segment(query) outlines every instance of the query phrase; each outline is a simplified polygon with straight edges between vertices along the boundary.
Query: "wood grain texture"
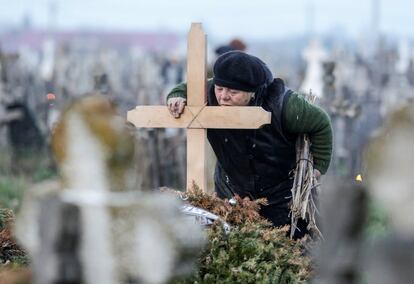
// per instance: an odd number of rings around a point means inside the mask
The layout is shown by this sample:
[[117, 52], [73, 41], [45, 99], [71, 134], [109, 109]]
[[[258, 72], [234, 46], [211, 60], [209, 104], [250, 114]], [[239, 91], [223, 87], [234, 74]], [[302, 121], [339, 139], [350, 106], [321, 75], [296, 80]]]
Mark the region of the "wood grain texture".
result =
[[[206, 51], [206, 36], [203, 31], [201, 23], [192, 23], [188, 36], [187, 63], [187, 106], [203, 107], [206, 103], [207, 76], [206, 71], [207, 52]], [[189, 129], [187, 132], [187, 190], [193, 189], [193, 183], [200, 187], [203, 191], [207, 191], [206, 152], [206, 129]], [[201, 109], [188, 109], [186, 113], [192, 113], [192, 124], [202, 127], [193, 118]]]
[[260, 107], [218, 107], [206, 106], [206, 92], [207, 88], [206, 71], [207, 54], [206, 49], [206, 37], [200, 23], [193, 23], [188, 35], [187, 66], [187, 104], [180, 118], [174, 118], [169, 112], [167, 106], [139, 106], [127, 113], [127, 120], [133, 123], [136, 127], [157, 128], [187, 128], [187, 190], [193, 189], [193, 182], [205, 192], [207, 189], [207, 174], [206, 153], [207, 149], [206, 128], [225, 129], [256, 129], [271, 122], [271, 114]]
[[207, 162], [206, 153], [207, 148], [206, 129], [188, 129], [187, 132], [187, 190], [193, 189], [193, 183], [195, 183], [198, 187], [204, 191], [208, 190], [207, 189], [207, 171], [206, 160]]
[[207, 84], [206, 79], [207, 74], [206, 71], [206, 62], [207, 56], [206, 49], [206, 36], [203, 31], [201, 23], [192, 23], [188, 36], [187, 63], [187, 105], [192, 106], [200, 106], [205, 104], [206, 100], [206, 88]]
[[205, 107], [200, 113], [196, 119], [204, 128], [225, 129], [256, 129], [262, 126], [271, 122], [271, 113], [266, 111], [261, 107], [248, 107], [222, 106], [220, 107]]
[[137, 106], [135, 110], [132, 110], [127, 113], [127, 119], [137, 127], [158, 128], [192, 128], [199, 129], [203, 128], [226, 129], [256, 129], [266, 124], [270, 124], [271, 114], [260, 107], [185, 107], [184, 112], [179, 119], [172, 117], [166, 106]]

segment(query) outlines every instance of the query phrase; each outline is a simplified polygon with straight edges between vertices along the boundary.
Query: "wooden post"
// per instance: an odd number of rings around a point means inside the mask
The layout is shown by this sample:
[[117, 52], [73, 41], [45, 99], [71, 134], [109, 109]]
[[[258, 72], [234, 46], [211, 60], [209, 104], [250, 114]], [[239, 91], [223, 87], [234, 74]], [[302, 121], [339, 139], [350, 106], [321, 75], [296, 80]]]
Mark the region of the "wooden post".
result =
[[162, 128], [166, 127], [181, 128], [187, 128], [187, 190], [193, 188], [193, 182], [204, 191], [207, 191], [206, 156], [207, 143], [206, 136], [207, 128], [230, 129], [256, 129], [271, 122], [271, 114], [260, 107], [238, 107], [206, 106], [207, 83], [206, 76], [206, 36], [203, 31], [200, 23], [193, 23], [188, 36], [188, 48], [187, 55], [188, 59], [187, 68], [187, 105], [181, 117], [177, 119], [172, 117], [166, 106], [139, 106], [127, 113], [127, 119], [137, 127]]
[[[187, 66], [187, 104], [189, 107], [206, 106], [206, 36], [203, 31], [200, 23], [193, 23], [188, 35]], [[207, 188], [207, 180], [206, 163], [207, 159], [206, 152], [207, 148], [206, 131], [205, 129], [187, 129], [187, 165], [191, 165], [191, 167], [187, 166], [187, 189], [191, 189], [194, 183], [204, 190]]]

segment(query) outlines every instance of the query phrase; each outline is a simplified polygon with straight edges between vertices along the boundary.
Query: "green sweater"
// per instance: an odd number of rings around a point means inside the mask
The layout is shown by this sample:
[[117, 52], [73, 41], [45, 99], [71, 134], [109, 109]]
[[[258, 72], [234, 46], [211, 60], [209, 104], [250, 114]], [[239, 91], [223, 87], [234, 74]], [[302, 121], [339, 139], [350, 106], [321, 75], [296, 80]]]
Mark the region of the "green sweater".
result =
[[[332, 143], [333, 139], [331, 123], [328, 114], [320, 108], [306, 101], [304, 97], [297, 93], [293, 93], [287, 100], [283, 114], [282, 123], [284, 128], [288, 133], [295, 134], [308, 134], [311, 141], [311, 152], [314, 158], [314, 167], [319, 170], [321, 174], [325, 174], [329, 166], [332, 154]], [[174, 97], [181, 97], [186, 98], [187, 88], [186, 83], [181, 83], [171, 90], [167, 96], [167, 100]]]

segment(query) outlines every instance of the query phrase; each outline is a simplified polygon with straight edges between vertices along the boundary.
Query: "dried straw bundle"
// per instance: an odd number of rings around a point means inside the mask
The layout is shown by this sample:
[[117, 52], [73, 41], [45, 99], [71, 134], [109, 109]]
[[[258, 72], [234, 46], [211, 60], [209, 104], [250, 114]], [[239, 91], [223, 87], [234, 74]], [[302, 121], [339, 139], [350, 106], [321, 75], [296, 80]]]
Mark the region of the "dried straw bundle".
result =
[[[295, 174], [293, 186], [291, 190], [292, 194], [291, 209], [291, 232], [290, 236], [292, 239], [294, 234], [297, 229], [297, 224], [299, 218], [300, 218], [308, 222], [308, 230], [318, 237], [322, 238], [322, 234], [318, 227], [317, 227], [315, 215], [319, 213], [317, 208], [316, 201], [317, 194], [319, 190], [319, 184], [317, 179], [314, 174], [313, 157], [310, 151], [310, 146], [311, 144], [308, 135], [302, 134], [297, 138], [296, 145], [296, 153], [297, 165], [295, 170]], [[315, 103], [316, 98], [310, 91], [310, 94], [304, 97], [311, 103]]]

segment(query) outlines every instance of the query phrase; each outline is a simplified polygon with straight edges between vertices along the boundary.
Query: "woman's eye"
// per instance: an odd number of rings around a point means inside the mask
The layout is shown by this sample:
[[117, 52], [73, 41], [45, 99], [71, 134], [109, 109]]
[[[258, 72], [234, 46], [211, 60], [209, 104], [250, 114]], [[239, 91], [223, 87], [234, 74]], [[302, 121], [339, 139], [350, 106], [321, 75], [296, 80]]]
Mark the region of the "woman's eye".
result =
[[236, 91], [230, 91], [230, 94], [232, 95], [236, 95], [240, 92]]

